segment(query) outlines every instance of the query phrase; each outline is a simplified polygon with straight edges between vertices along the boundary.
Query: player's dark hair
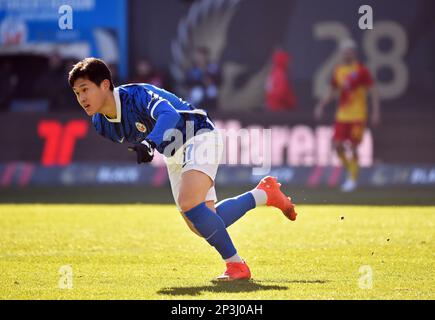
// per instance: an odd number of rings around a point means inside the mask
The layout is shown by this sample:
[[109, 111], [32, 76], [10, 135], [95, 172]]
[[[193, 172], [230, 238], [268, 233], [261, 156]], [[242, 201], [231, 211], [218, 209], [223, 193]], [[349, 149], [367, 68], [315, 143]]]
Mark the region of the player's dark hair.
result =
[[72, 69], [69, 73], [68, 81], [72, 88], [76, 80], [80, 78], [84, 78], [89, 80], [99, 86], [102, 82], [106, 79], [110, 81], [110, 90], [112, 91], [114, 90], [114, 86], [110, 69], [108, 67], [105, 62], [100, 59], [95, 58], [91, 57], [92, 58], [86, 58], [74, 65]]

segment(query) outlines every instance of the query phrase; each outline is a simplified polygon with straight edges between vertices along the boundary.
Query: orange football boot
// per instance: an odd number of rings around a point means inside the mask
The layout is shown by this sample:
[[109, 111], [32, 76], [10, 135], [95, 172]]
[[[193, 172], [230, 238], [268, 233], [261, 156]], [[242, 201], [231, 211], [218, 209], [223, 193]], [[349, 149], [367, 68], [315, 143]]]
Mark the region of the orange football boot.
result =
[[251, 277], [251, 273], [249, 268], [246, 262], [229, 262], [227, 263], [226, 264], [226, 271], [220, 276], [215, 279], [218, 281], [226, 281], [245, 280], [249, 280]]
[[256, 189], [260, 189], [265, 191], [267, 195], [267, 201], [266, 205], [275, 207], [281, 210], [286, 217], [292, 221], [296, 220], [297, 213], [295, 211], [295, 207], [291, 200], [291, 198], [286, 196], [280, 189], [281, 183], [278, 182], [276, 177], [268, 176], [261, 180]]

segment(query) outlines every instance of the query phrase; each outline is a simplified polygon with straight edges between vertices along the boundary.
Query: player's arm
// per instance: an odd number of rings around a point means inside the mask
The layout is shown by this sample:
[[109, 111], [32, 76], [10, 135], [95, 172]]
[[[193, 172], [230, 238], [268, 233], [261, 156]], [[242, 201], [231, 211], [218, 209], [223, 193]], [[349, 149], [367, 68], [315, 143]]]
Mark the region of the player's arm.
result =
[[153, 100], [147, 108], [151, 117], [156, 121], [156, 123], [153, 129], [147, 137], [147, 140], [152, 142], [156, 147], [160, 145], [164, 140], [164, 135], [166, 131], [175, 128], [177, 123], [180, 119], [180, 116], [176, 109], [173, 107], [169, 101], [160, 98]]
[[152, 161], [154, 154], [154, 149], [158, 147], [164, 140], [165, 131], [175, 128], [180, 118], [180, 116], [173, 106], [166, 100], [160, 98], [158, 99], [152, 99], [146, 108], [146, 112], [156, 121], [156, 123], [153, 129], [142, 143], [128, 149], [131, 151], [136, 151], [137, 155], [137, 163], [146, 163]]
[[337, 89], [332, 85], [331, 85], [328, 90], [324, 97], [319, 101], [314, 110], [314, 116], [317, 121], [319, 121], [323, 116], [324, 110], [328, 104], [329, 104], [333, 101], [337, 94]]
[[372, 125], [376, 126], [380, 124], [381, 119], [380, 102], [380, 97], [378, 88], [374, 85], [369, 89], [369, 94], [371, 98], [372, 111], [371, 118]]
[[371, 99], [372, 110], [371, 117], [371, 122], [373, 126], [378, 126], [381, 120], [380, 107], [380, 97], [379, 92], [374, 79], [373, 78], [370, 71], [364, 65], [361, 70], [361, 79], [363, 83], [368, 89], [368, 93]]

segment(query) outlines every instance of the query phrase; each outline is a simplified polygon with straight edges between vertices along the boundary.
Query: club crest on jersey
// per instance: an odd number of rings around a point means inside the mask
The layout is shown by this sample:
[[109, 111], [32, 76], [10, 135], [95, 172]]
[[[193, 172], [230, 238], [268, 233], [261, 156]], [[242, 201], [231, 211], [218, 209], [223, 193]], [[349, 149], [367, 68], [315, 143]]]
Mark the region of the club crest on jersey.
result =
[[147, 130], [146, 126], [143, 124], [139, 122], [136, 122], [135, 124], [138, 131], [143, 132], [141, 133], [145, 133]]

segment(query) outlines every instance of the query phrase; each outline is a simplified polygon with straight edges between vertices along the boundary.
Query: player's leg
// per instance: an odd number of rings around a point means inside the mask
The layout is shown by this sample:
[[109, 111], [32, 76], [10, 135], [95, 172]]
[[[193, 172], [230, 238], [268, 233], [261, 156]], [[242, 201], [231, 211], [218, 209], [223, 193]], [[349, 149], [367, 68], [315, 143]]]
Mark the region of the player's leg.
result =
[[211, 206], [210, 200], [206, 201], [210, 189], [213, 188], [213, 180], [206, 174], [197, 170], [189, 170], [183, 172], [181, 182], [178, 199], [178, 203], [181, 210], [186, 219], [197, 232], [196, 233], [200, 235], [212, 246], [216, 249], [227, 264], [227, 271], [217, 280], [226, 280], [249, 279], [251, 275], [248, 267], [244, 261], [240, 258], [228, 233], [224, 222], [219, 215], [214, 212], [209, 206]]
[[[248, 192], [243, 194], [236, 197], [226, 199], [221, 201], [215, 205], [216, 213], [221, 217], [224, 222], [226, 227], [228, 227], [238, 220], [243, 216], [249, 211], [253, 209], [258, 205], [256, 201], [252, 192]], [[264, 191], [260, 191], [257, 198], [265, 198], [261, 200], [261, 204], [265, 204], [266, 196]]]
[[350, 161], [347, 157], [345, 147], [343, 142], [341, 141], [334, 141], [334, 142], [333, 146], [342, 165], [346, 172], [346, 178], [344, 182], [341, 187], [341, 190], [345, 192], [349, 189], [352, 188], [353, 182], [354, 181], [350, 178], [351, 176], [351, 172]]
[[238, 220], [248, 212], [258, 206], [265, 205], [272, 206], [278, 208], [283, 212], [285, 216], [291, 220], [296, 220], [296, 213], [290, 198], [288, 197], [280, 190], [281, 184], [277, 182], [277, 178], [268, 176], [262, 179], [256, 188], [250, 191], [238, 196], [224, 200], [216, 204], [216, 212], [222, 219], [227, 227], [228, 227]]
[[349, 160], [346, 155], [346, 150], [343, 142], [339, 141], [334, 141], [333, 146], [334, 149], [343, 167], [347, 170], [348, 170], [349, 166]]
[[333, 143], [333, 147], [342, 165], [346, 172], [346, 179], [342, 186], [341, 185], [341, 190], [345, 192], [353, 190], [354, 186], [354, 182], [351, 178], [351, 163], [346, 154], [346, 151], [344, 143], [351, 139], [350, 130], [352, 126], [348, 123], [337, 122], [334, 127]]
[[354, 190], [356, 186], [355, 181], [353, 178], [352, 174], [354, 166], [353, 167], [354, 163], [351, 158], [349, 159], [346, 154], [346, 151], [343, 143], [336, 143], [336, 145], [334, 146], [338, 156], [342, 164], [343, 168], [345, 168], [346, 174], [346, 178], [344, 182], [341, 186], [341, 191], [344, 192], [350, 192]]
[[[222, 152], [222, 140], [217, 132], [213, 132], [202, 134], [187, 142], [173, 157], [166, 159], [171, 186], [175, 201], [177, 205], [188, 225], [196, 234], [206, 239], [208, 243], [215, 247], [227, 264], [227, 271], [217, 280], [226, 280], [249, 279], [251, 275], [248, 267], [244, 261], [239, 257], [229, 236], [224, 223], [220, 217], [216, 212], [214, 205], [217, 199], [214, 183]], [[207, 155], [207, 160], [202, 157], [203, 153]], [[210, 151], [204, 153], [201, 151]]]
[[352, 145], [351, 148], [352, 156], [349, 162], [349, 170], [351, 179], [356, 182], [358, 180], [359, 172], [359, 162], [358, 149], [358, 145]]
[[351, 152], [352, 154], [348, 164], [349, 176], [350, 181], [349, 186], [345, 191], [353, 191], [356, 187], [359, 174], [359, 166], [358, 147], [362, 140], [365, 128], [364, 123], [353, 123], [351, 129], [350, 137], [351, 147]]
[[226, 229], [224, 222], [214, 211], [207, 207], [206, 200], [206, 196], [208, 192], [213, 186], [213, 182], [209, 176], [202, 172], [195, 170], [190, 170], [182, 173], [181, 183], [178, 198], [178, 204], [183, 214], [201, 236], [218, 251], [224, 260], [232, 258], [237, 252]]
[[207, 175], [201, 171], [192, 169], [193, 170], [186, 171], [181, 174], [181, 179], [178, 197], [177, 201], [179, 205], [182, 212], [186, 212], [199, 204], [205, 202], [206, 196], [210, 188], [212, 188], [214, 183], [212, 179]]
[[348, 169], [349, 161], [346, 155], [344, 144], [345, 141], [349, 138], [348, 129], [349, 125], [347, 123], [337, 122], [336, 122], [334, 127], [333, 142], [333, 148], [337, 154], [338, 158], [339, 158], [342, 165], [346, 170]]
[[351, 192], [355, 190], [357, 186], [357, 181], [359, 169], [358, 158], [357, 151], [355, 146], [352, 146], [351, 149], [352, 155], [348, 161], [347, 168], [347, 177], [345, 181], [341, 187], [341, 191], [346, 192]]

